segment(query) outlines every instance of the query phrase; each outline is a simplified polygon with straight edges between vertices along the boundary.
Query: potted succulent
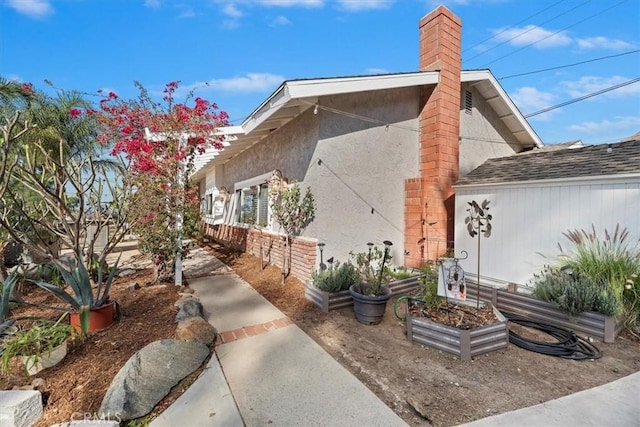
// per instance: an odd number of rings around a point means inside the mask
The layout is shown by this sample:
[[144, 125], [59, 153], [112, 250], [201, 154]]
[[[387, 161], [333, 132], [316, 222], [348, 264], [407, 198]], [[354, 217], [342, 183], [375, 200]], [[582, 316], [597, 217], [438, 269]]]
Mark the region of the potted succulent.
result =
[[66, 356], [68, 339], [72, 336], [73, 329], [69, 324], [61, 323], [63, 316], [57, 322], [50, 324], [39, 322], [24, 330], [8, 336], [2, 343], [1, 366], [4, 372], [11, 372], [11, 362], [14, 358], [19, 357], [26, 375], [34, 375], [42, 370], [56, 365]]
[[[352, 254], [358, 267], [361, 277], [361, 282], [353, 285], [348, 289], [354, 301], [354, 310], [357, 320], [361, 323], [371, 325], [380, 323], [384, 315], [386, 309], [386, 305], [392, 294], [387, 284], [391, 279], [390, 269], [386, 265], [391, 258], [389, 254], [392, 243], [387, 240], [383, 242], [385, 251], [381, 251], [371, 243], [368, 243], [369, 249], [367, 253]], [[383, 255], [379, 266], [375, 264], [379, 254]]]
[[83, 335], [108, 327], [113, 323], [116, 313], [116, 303], [110, 299], [109, 293], [117, 268], [119, 257], [105, 279], [105, 266], [101, 262], [96, 268], [96, 281], [93, 280], [89, 271], [82, 260], [77, 256], [65, 263], [58, 260], [54, 261], [57, 269], [61, 275], [70, 292], [49, 283], [38, 281], [32, 281], [38, 286], [50, 292], [62, 301], [70, 305], [72, 310], [69, 314], [69, 322], [77, 331], [81, 331]]

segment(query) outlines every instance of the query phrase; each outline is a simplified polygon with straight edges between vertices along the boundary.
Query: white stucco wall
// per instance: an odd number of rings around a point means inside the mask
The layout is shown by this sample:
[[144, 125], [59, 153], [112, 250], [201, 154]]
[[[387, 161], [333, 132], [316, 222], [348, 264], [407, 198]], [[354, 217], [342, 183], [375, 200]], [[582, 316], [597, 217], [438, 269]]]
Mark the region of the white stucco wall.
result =
[[517, 184], [479, 188], [457, 188], [455, 245], [457, 256], [465, 249], [471, 256], [461, 264], [468, 273], [477, 272], [477, 238], [473, 239], [468, 235], [464, 222], [469, 201], [474, 200], [479, 203], [486, 199], [490, 201], [490, 212], [493, 216], [491, 238], [481, 238], [480, 275], [487, 281], [495, 280], [525, 285], [547, 264], [553, 263], [559, 252], [558, 242], [566, 249], [568, 241], [561, 233], [580, 228], [589, 232], [594, 225], [598, 236], [603, 237], [605, 229], [612, 233], [617, 224], [628, 229], [630, 244], [640, 244], [640, 179], [626, 179], [555, 182], [543, 184]]
[[[520, 146], [514, 143], [516, 140], [502, 121], [496, 114], [492, 107], [486, 103], [480, 94], [470, 85], [464, 84], [461, 93], [460, 132], [461, 137], [459, 162], [460, 172], [460, 177], [464, 176], [490, 158], [502, 157], [511, 155], [522, 150]], [[470, 114], [465, 111], [465, 91], [472, 92], [473, 107]]]
[[[393, 255], [397, 264], [402, 264], [404, 243], [404, 179], [418, 176], [418, 120], [419, 94], [416, 88], [369, 92], [320, 98], [319, 104], [327, 108], [321, 108], [316, 115], [311, 108], [246, 151], [221, 166], [216, 167], [215, 179], [208, 174], [207, 181], [233, 190], [234, 184], [279, 169], [285, 177], [299, 182], [303, 188], [310, 187], [317, 202], [316, 219], [304, 233], [305, 237], [315, 238], [326, 243], [324, 259], [331, 257], [346, 262], [350, 251], [365, 251], [367, 242], [371, 241], [381, 246], [384, 239], [394, 242]], [[392, 124], [388, 128], [383, 125], [345, 115], [328, 109], [338, 110]], [[229, 215], [225, 222], [234, 223]]]
[[348, 260], [350, 251], [363, 252], [367, 249], [366, 242], [372, 242], [381, 247], [384, 240], [394, 242], [392, 253], [396, 266], [404, 263], [404, 180], [418, 176], [418, 162], [419, 140], [417, 115], [419, 106], [418, 90], [414, 88], [329, 97], [321, 100], [321, 106], [390, 123], [388, 127], [324, 109], [319, 110], [319, 141], [314, 151], [310, 167], [305, 177], [305, 184], [310, 185], [318, 202], [319, 209], [316, 220], [309, 228], [308, 233], [325, 242], [325, 261], [329, 256], [342, 261]]

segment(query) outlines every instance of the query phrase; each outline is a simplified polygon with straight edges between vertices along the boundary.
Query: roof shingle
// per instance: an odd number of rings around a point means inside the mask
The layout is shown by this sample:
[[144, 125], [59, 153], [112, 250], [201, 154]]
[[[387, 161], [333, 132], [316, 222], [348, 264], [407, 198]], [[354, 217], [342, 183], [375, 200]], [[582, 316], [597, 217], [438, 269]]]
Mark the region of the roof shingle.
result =
[[[610, 144], [593, 145], [577, 148], [552, 151], [528, 152], [506, 157], [490, 159], [457, 181], [457, 185], [485, 184], [530, 181], [553, 179], [640, 173], [640, 140], [636, 140]], [[607, 152], [610, 146], [612, 152]]]

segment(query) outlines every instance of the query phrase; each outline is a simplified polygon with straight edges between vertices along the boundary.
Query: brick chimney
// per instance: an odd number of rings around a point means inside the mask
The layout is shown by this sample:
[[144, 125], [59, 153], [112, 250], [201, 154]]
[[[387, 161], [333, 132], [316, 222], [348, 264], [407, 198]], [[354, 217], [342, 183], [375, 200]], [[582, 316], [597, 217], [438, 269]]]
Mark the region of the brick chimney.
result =
[[441, 6], [422, 18], [419, 24], [420, 38], [420, 71], [439, 71], [439, 81], [437, 85], [423, 87], [421, 96], [419, 177], [406, 180], [405, 186], [405, 249], [408, 253], [405, 258], [405, 265], [409, 267], [420, 267], [426, 260], [435, 260], [447, 250], [453, 240], [454, 208], [455, 210], [453, 185], [458, 178], [458, 173], [461, 84], [461, 20], [445, 7]]

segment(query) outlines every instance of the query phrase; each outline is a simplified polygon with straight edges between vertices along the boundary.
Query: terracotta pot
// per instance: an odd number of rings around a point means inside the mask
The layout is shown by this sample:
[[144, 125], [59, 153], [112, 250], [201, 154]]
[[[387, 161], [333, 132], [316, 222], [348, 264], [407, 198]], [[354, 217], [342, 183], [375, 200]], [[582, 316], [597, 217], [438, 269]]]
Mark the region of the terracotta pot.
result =
[[[106, 328], [114, 322], [116, 315], [115, 301], [111, 301], [100, 307], [96, 308], [90, 310], [89, 319], [89, 332], [95, 332]], [[78, 312], [69, 313], [69, 322], [79, 334], [81, 332], [80, 317]]]

